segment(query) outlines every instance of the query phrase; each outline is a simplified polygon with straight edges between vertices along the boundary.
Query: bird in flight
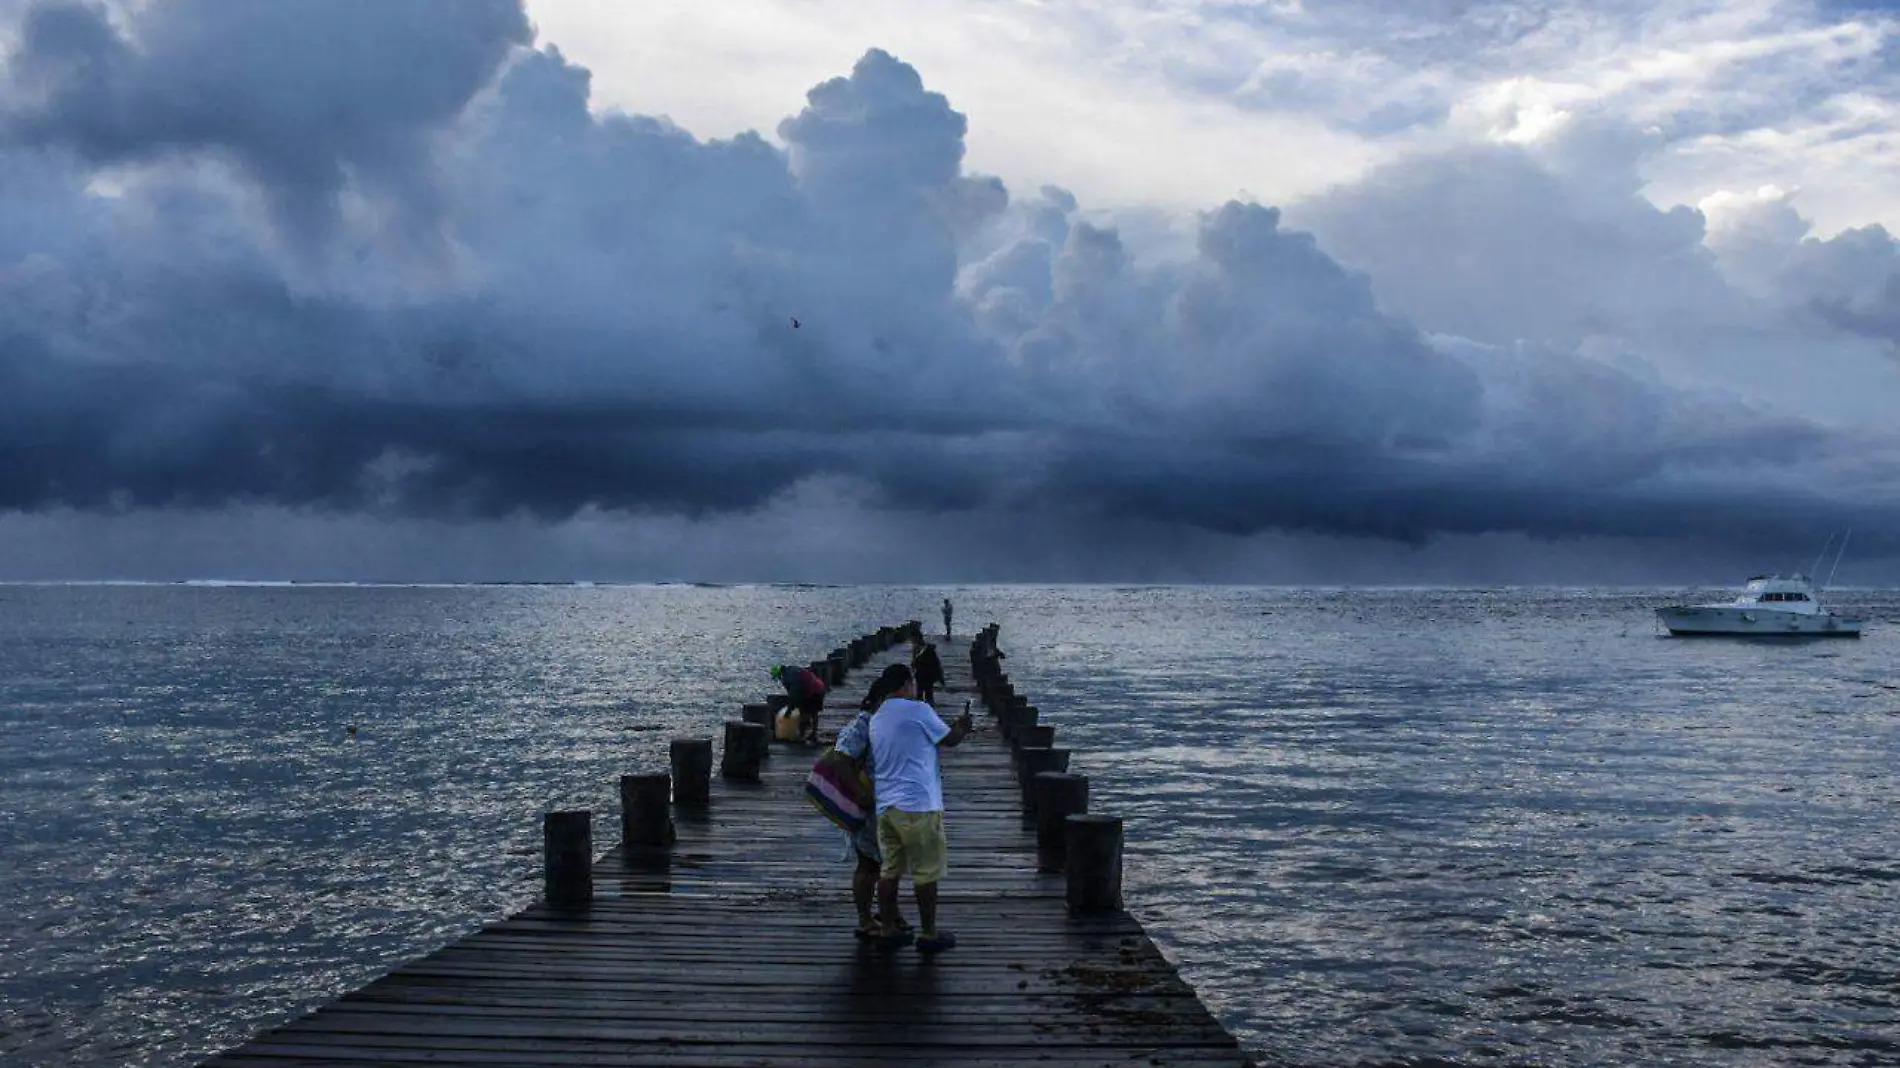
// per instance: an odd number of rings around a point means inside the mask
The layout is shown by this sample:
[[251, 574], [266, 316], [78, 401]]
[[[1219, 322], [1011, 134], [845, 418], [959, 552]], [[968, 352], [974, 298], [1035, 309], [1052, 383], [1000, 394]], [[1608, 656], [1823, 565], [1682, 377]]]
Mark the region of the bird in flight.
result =
[[790, 320], [790, 324], [793, 329], [798, 329], [801, 325], [800, 320], [793, 316]]

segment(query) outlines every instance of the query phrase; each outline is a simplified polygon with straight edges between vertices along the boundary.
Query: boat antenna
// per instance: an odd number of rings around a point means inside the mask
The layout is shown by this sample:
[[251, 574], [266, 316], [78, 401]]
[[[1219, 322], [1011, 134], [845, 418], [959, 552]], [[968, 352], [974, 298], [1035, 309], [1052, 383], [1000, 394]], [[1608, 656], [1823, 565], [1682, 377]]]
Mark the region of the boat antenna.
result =
[[1844, 534], [1840, 548], [1833, 566], [1830, 570], [1827, 582], [1823, 586], [1823, 590], [1830, 586], [1843, 556], [1848, 539], [1851, 535], [1851, 528], [1848, 528]]
[[1819, 569], [1825, 561], [1825, 557], [1832, 545], [1834, 535], [1830, 532], [1809, 573], [1810, 579], [1819, 579]]

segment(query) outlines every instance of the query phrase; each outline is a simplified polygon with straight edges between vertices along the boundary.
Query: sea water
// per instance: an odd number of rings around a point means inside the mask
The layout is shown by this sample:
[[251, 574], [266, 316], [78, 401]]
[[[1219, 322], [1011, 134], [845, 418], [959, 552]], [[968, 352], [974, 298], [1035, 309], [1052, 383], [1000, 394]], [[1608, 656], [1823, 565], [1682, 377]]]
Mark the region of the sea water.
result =
[[870, 626], [916, 617], [935, 629], [940, 598], [954, 598], [958, 629], [999, 621], [1007, 668], [1090, 775], [1094, 807], [1126, 818], [1128, 902], [1222, 1020], [1268, 1064], [1852, 1065], [1900, 1063], [1900, 677], [1900, 593], [1840, 590], [1832, 599], [1869, 616], [1866, 639], [1825, 642], [1680, 641], [1656, 636], [1650, 610], [1684, 591], [1029, 587], [941, 588], [0, 586], [0, 1059], [9, 1065], [181, 1065], [244, 1040], [526, 904], [538, 893], [540, 812], [574, 806], [611, 812], [618, 773], [663, 764], [669, 736], [713, 733], [741, 700], [769, 691], [771, 663], [809, 660]]

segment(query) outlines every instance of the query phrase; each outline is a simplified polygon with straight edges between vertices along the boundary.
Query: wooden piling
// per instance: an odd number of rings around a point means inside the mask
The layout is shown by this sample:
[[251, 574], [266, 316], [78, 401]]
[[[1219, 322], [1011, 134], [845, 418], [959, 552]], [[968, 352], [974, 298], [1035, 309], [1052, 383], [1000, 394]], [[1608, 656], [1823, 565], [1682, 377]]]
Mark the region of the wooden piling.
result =
[[1016, 764], [1025, 814], [1033, 816], [1036, 810], [1033, 786], [1036, 776], [1045, 772], [1067, 772], [1071, 753], [1067, 748], [1042, 747], [1025, 747], [1018, 752]]
[[767, 745], [763, 727], [740, 720], [728, 720], [725, 725], [723, 750], [721, 761], [721, 777], [729, 780], [759, 782], [762, 754]]
[[1031, 787], [1034, 804], [1037, 861], [1039, 871], [1063, 871], [1065, 867], [1066, 847], [1066, 820], [1068, 816], [1088, 812], [1089, 779], [1083, 775], [1054, 771], [1042, 771], [1033, 776]]
[[704, 805], [709, 801], [711, 772], [713, 763], [713, 743], [711, 739], [691, 738], [675, 738], [670, 741], [669, 752], [675, 804], [684, 805]]
[[1024, 729], [1039, 725], [1040, 712], [1035, 706], [1013, 704], [999, 716], [1003, 738], [1013, 744]]
[[1013, 687], [1006, 678], [1002, 678], [983, 690], [984, 701], [991, 714], [1000, 717], [1017, 699]]
[[591, 812], [587, 810], [564, 810], [544, 813], [544, 897], [550, 905], [567, 907], [588, 905], [592, 899], [592, 871]]
[[1072, 814], [1065, 817], [1064, 867], [1066, 886], [1066, 903], [1072, 913], [1091, 913], [1121, 909], [1123, 826], [1120, 818], [1093, 814]]
[[1053, 746], [1055, 739], [1055, 727], [1038, 723], [1018, 726], [1011, 740], [1013, 751], [1028, 748], [1041, 748]]
[[747, 704], [742, 707], [741, 718], [743, 722], [760, 726], [765, 730], [768, 745], [764, 746], [760, 755], [761, 760], [770, 758], [770, 742], [775, 736], [775, 725], [776, 713], [769, 704]]
[[664, 848], [674, 844], [676, 832], [671, 816], [672, 782], [670, 773], [623, 774], [620, 779], [622, 844], [633, 847]]

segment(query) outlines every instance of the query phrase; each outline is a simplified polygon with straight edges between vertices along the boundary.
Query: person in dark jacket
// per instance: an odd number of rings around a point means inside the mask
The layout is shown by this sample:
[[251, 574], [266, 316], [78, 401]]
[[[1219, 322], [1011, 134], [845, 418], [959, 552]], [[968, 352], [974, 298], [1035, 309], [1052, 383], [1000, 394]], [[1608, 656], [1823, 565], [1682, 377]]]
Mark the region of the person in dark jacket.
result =
[[807, 668], [794, 665], [782, 665], [772, 668], [771, 674], [787, 691], [789, 705], [798, 716], [801, 740], [809, 744], [817, 744], [819, 716], [824, 707], [826, 687], [822, 680]]
[[945, 682], [944, 669], [933, 643], [919, 641], [913, 644], [912, 669], [920, 700], [934, 704], [935, 688]]

